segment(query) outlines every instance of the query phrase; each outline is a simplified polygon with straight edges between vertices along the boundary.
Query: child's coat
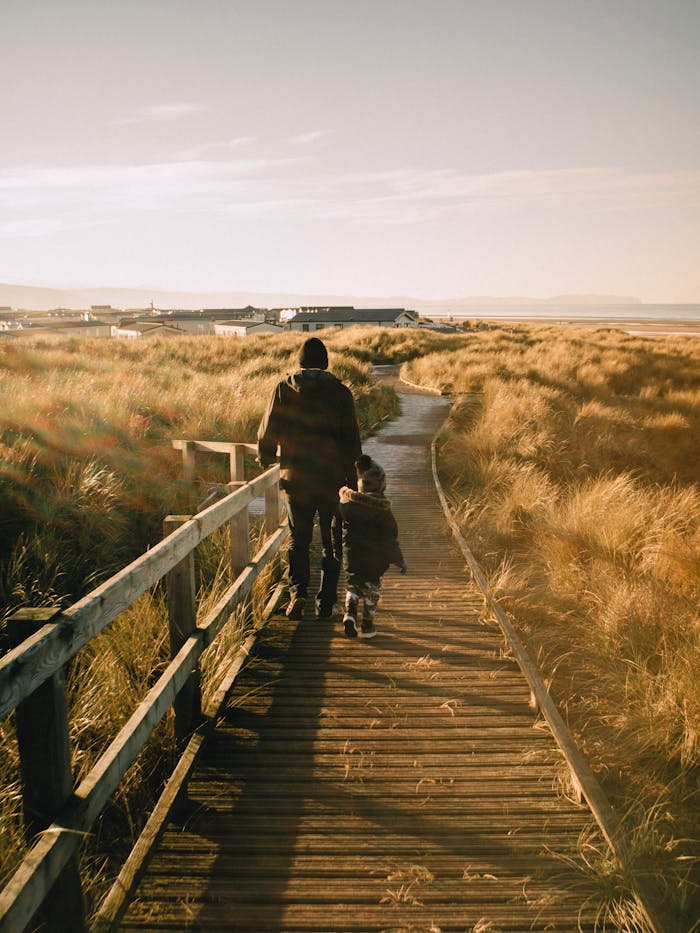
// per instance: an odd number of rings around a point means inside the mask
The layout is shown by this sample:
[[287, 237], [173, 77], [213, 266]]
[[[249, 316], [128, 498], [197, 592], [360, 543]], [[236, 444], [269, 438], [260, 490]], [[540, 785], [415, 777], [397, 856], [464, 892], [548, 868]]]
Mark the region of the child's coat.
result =
[[402, 565], [403, 557], [398, 541], [398, 527], [392, 512], [390, 501], [379, 493], [362, 493], [345, 486], [339, 490], [339, 507], [343, 522], [343, 550], [346, 572], [361, 579], [379, 581], [391, 564]]

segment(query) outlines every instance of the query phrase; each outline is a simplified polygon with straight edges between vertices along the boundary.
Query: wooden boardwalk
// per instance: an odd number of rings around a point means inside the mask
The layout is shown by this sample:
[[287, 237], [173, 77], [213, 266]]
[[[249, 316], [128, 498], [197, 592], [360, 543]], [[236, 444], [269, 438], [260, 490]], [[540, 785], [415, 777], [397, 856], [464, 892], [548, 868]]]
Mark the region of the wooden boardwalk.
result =
[[277, 616], [261, 635], [258, 652], [236, 685], [224, 717], [191, 782], [189, 816], [168, 829], [121, 927], [124, 931], [388, 931], [416, 933], [594, 929], [595, 888], [585, 874], [565, 859], [576, 859], [578, 834], [592, 822], [589, 812], [562, 795], [560, 777], [567, 770], [548, 730], [530, 709], [528, 685], [514, 662], [506, 657], [499, 631], [481, 620], [482, 598], [473, 587], [444, 521], [430, 475], [429, 442], [444, 413], [445, 401], [412, 393], [403, 397], [403, 415], [364, 447], [384, 465], [410, 574], [387, 573], [377, 621], [379, 635], [370, 642], [346, 639], [339, 619], [323, 624], [310, 617], [297, 624]]

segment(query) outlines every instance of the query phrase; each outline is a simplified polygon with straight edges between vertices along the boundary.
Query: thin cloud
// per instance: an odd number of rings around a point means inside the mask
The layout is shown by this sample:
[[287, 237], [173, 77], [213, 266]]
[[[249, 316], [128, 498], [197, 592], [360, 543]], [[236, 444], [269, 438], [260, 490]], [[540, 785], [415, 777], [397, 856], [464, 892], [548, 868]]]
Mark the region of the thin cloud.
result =
[[34, 237], [41, 237], [62, 232], [79, 225], [49, 217], [34, 217], [36, 218], [21, 219], [6, 221], [0, 221], [0, 236], [13, 238]]
[[306, 146], [319, 141], [329, 135], [330, 131], [321, 129], [320, 130], [316, 130], [305, 132], [291, 138], [290, 141], [293, 145], [302, 146]]
[[328, 199], [318, 199], [317, 208], [324, 217], [371, 223], [413, 223], [452, 217], [478, 210], [494, 210], [516, 205], [531, 205], [538, 208], [559, 207], [599, 210], [638, 209], [661, 205], [686, 207], [700, 205], [700, 172], [671, 172], [643, 173], [601, 168], [567, 170], [503, 172], [479, 175], [468, 175], [446, 170], [399, 170], [383, 173], [335, 177]]
[[123, 117], [111, 121], [111, 125], [126, 125], [150, 122], [163, 122], [177, 120], [199, 114], [208, 112], [209, 108], [201, 105], [181, 102], [146, 106], [132, 110]]
[[[592, 168], [538, 171], [515, 171], [475, 175], [445, 170], [411, 170], [336, 174], [311, 172], [307, 158], [229, 158], [182, 158], [176, 161], [138, 165], [38, 166], [0, 172], [0, 211], [3, 217], [3, 235], [41, 236], [59, 232], [67, 226], [110, 223], [146, 212], [171, 213], [199, 212], [248, 219], [276, 217], [372, 224], [412, 224], [454, 219], [474, 212], [495, 211], [514, 206], [535, 211], [549, 208], [592, 211], [635, 210], [663, 206], [693, 210], [700, 204], [700, 172], [627, 172], [620, 169]], [[247, 139], [242, 137], [226, 143], [233, 151]]]
[[230, 158], [232, 153], [256, 143], [258, 137], [250, 136], [241, 136], [227, 140], [205, 143], [181, 150], [174, 154], [175, 160], [182, 160], [225, 159]]

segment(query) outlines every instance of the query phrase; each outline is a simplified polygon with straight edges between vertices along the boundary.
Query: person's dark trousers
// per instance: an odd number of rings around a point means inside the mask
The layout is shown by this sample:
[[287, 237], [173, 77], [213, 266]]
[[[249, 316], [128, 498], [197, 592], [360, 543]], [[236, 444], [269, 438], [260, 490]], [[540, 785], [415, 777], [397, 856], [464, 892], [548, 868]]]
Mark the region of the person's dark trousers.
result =
[[337, 602], [337, 588], [341, 565], [342, 553], [342, 528], [337, 501], [325, 499], [313, 502], [298, 499], [287, 494], [287, 510], [289, 519], [290, 537], [288, 552], [290, 595], [306, 598], [310, 575], [309, 551], [312, 538], [314, 517], [318, 512], [322, 546], [322, 566], [321, 585], [316, 598], [324, 605], [330, 607]]

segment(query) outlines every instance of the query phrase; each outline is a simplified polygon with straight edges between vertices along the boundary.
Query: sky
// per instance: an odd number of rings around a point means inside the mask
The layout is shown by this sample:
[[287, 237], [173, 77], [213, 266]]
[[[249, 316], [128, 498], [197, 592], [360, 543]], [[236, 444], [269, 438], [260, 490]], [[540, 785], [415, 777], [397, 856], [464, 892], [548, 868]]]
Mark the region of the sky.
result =
[[700, 302], [700, 2], [693, 0], [283, 0], [0, 0], [0, 282], [50, 286], [109, 286], [436, 298], [476, 295], [543, 297], [574, 293], [631, 295], [646, 301]]

